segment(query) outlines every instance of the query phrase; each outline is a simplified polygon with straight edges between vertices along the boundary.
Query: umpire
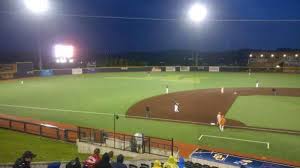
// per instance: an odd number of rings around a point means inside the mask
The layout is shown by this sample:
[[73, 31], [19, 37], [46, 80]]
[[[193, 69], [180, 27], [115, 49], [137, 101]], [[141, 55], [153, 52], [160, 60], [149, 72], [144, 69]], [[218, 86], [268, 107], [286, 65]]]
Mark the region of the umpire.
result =
[[31, 167], [30, 163], [31, 164], [32, 159], [36, 157], [37, 156], [30, 151], [25, 151], [22, 156], [22, 157], [17, 159], [13, 167], [14, 168], [29, 168]]

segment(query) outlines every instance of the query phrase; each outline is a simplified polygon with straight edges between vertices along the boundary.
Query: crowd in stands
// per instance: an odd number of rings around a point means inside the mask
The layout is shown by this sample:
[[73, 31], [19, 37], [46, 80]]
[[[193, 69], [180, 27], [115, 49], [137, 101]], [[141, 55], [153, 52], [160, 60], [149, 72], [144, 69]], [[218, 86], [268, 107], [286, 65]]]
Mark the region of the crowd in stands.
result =
[[[123, 163], [124, 161], [124, 156], [121, 154], [116, 157], [116, 161], [113, 160], [114, 153], [111, 151], [102, 155], [102, 158], [100, 155], [100, 149], [96, 147], [93, 154], [88, 157], [81, 165], [81, 163], [78, 158], [76, 158], [66, 164], [66, 168], [138, 168], [138, 166], [131, 164], [127, 165]], [[177, 158], [173, 156], [169, 156], [168, 160], [164, 163], [158, 160], [155, 160], [152, 164], [151, 162], [151, 166], [147, 164], [142, 164], [141, 163], [140, 168], [191, 168], [214, 168], [216, 167], [211, 167], [207, 165], [202, 165], [198, 163], [194, 163], [187, 161], [186, 163], [183, 157]], [[26, 151], [20, 158], [18, 158], [13, 166], [13, 168], [31, 168], [31, 164], [32, 160], [36, 157], [36, 154], [34, 154], [30, 151]], [[52, 166], [48, 165], [48, 168], [59, 168], [61, 164], [53, 164]]]

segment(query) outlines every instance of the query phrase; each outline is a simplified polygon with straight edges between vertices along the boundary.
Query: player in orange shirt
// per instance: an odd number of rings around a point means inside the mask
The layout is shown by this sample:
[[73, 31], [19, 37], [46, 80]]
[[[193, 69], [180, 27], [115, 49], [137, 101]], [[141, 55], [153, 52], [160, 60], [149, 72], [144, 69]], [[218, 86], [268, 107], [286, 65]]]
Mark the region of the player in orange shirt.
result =
[[219, 123], [220, 132], [221, 130], [223, 132], [224, 131], [224, 127], [226, 123], [226, 119], [225, 118], [223, 114]]

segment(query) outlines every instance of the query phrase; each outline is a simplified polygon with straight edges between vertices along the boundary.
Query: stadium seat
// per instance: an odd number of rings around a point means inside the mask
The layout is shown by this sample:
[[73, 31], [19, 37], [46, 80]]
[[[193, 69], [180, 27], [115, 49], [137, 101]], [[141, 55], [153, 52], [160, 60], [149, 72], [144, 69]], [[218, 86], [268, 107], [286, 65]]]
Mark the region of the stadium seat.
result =
[[129, 164], [129, 168], [138, 168], [138, 166], [131, 164]]
[[202, 165], [199, 163], [194, 163], [193, 166], [193, 168], [202, 168]]
[[210, 168], [210, 166], [208, 165], [203, 165], [202, 168]]
[[189, 161], [188, 161], [186, 162], [185, 163], [185, 167], [188, 168], [193, 168], [193, 163]]
[[149, 165], [147, 164], [142, 163], [140, 167], [141, 168], [149, 168]]
[[48, 164], [47, 168], [60, 168], [61, 162], [54, 162], [49, 164]]

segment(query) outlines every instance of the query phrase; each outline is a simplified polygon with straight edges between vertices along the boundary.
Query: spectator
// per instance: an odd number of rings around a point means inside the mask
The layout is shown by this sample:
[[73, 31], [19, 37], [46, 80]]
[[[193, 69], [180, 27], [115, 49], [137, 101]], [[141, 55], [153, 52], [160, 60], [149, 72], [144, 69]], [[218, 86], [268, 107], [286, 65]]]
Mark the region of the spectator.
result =
[[155, 160], [152, 168], [163, 168], [161, 166], [161, 162], [159, 160]]
[[112, 163], [112, 167], [115, 168], [127, 168], [127, 167], [124, 163], [123, 165], [124, 158], [125, 157], [121, 154], [117, 156], [117, 162], [116, 163]]
[[174, 156], [169, 156], [169, 157], [166, 163], [164, 163], [163, 168], [178, 168], [177, 161]]
[[66, 168], [81, 168], [81, 164], [79, 158], [77, 157], [73, 160], [72, 160], [66, 164]]
[[88, 160], [85, 160], [83, 164], [84, 164], [83, 167], [84, 168], [94, 168], [98, 161], [99, 162], [101, 159], [99, 155], [100, 155], [100, 149], [98, 148], [97, 147], [94, 151], [93, 155], [90, 156], [86, 159]]
[[112, 168], [111, 164], [110, 163], [110, 158], [108, 153], [104, 153], [102, 157], [102, 160], [96, 164], [95, 168]]
[[178, 167], [180, 168], [184, 168], [185, 166], [185, 161], [183, 157], [181, 157], [179, 158]]
[[18, 158], [13, 166], [13, 168], [29, 168], [31, 167], [30, 163], [31, 164], [32, 159], [36, 157], [37, 156], [30, 151], [25, 151], [22, 156], [21, 158]]
[[110, 160], [111, 165], [113, 162], [114, 164], [113, 158], [114, 154], [113, 151], [111, 151], [108, 153]]

